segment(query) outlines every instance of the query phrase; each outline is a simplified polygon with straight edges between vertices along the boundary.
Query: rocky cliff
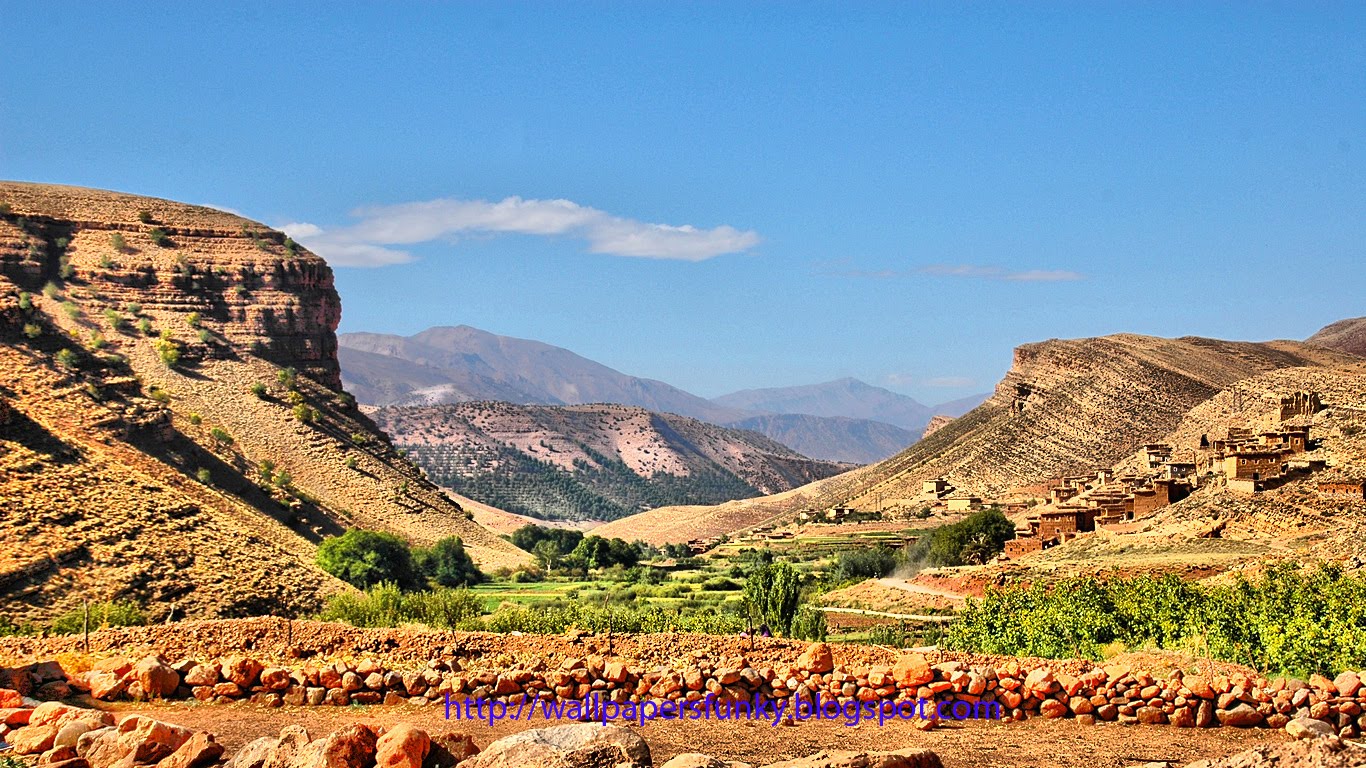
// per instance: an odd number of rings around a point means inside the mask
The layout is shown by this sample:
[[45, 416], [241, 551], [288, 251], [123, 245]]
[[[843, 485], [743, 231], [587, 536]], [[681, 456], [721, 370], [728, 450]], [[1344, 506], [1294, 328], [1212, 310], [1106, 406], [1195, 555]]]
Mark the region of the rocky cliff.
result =
[[217, 210], [105, 191], [8, 182], [0, 185], [0, 400], [5, 402], [0, 438], [0, 606], [19, 617], [47, 615], [90, 600], [128, 599], [148, 604], [150, 612], [213, 615], [311, 610], [325, 594], [345, 587], [312, 565], [320, 538], [354, 526], [391, 530], [421, 545], [446, 535], [462, 535], [475, 557], [487, 565], [516, 564], [526, 555], [477, 525], [396, 451], [340, 388], [335, 329], [341, 310], [325, 261], [263, 225]]
[[1192, 337], [1167, 339], [1124, 334], [1090, 339], [1054, 340], [1017, 347], [1012, 367], [988, 401], [886, 461], [777, 496], [691, 510], [661, 509], [614, 524], [613, 536], [633, 525], [644, 539], [669, 541], [724, 532], [806, 508], [819, 509], [837, 505], [892, 508], [914, 505], [922, 480], [943, 476], [958, 488], [992, 495], [1066, 474], [1114, 465], [1145, 443], [1158, 441], [1170, 433], [1189, 410], [1242, 379], [1282, 368], [1350, 364], [1354, 358], [1334, 351], [1297, 342], [1231, 342]]

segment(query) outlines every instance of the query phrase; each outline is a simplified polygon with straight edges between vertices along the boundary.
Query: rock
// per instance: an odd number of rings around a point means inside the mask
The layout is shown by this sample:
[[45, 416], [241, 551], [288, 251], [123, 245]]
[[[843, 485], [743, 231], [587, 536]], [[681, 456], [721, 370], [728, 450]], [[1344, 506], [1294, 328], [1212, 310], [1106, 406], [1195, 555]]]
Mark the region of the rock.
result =
[[311, 737], [305, 728], [299, 725], [289, 725], [282, 728], [279, 737], [274, 739], [274, 746], [264, 761], [263, 768], [288, 768], [296, 758], [311, 741]]
[[916, 687], [930, 683], [934, 680], [934, 673], [923, 654], [915, 653], [906, 653], [899, 656], [891, 672], [891, 676], [898, 686], [905, 688]]
[[56, 746], [40, 755], [37, 760], [37, 765], [48, 765], [65, 762], [69, 760], [78, 759], [74, 745]]
[[481, 751], [469, 735], [462, 734], [445, 733], [430, 737], [430, 749], [427, 760], [428, 768], [449, 768], [477, 754]]
[[91, 768], [90, 764], [83, 758], [77, 757], [72, 759], [50, 764], [47, 768]]
[[75, 746], [81, 736], [103, 725], [87, 720], [74, 720], [60, 726], [54, 741], [54, 746]]
[[1049, 698], [1044, 700], [1041, 704], [1039, 710], [1041, 715], [1046, 718], [1054, 719], [1064, 717], [1067, 713], [1067, 706], [1062, 702], [1056, 699]]
[[262, 768], [267, 758], [272, 754], [279, 742], [278, 738], [266, 736], [257, 739], [247, 744], [229, 760], [225, 764], [223, 768]]
[[58, 731], [57, 727], [53, 725], [28, 725], [8, 735], [7, 740], [16, 754], [25, 755], [36, 755], [47, 751], [52, 748]]
[[1216, 715], [1221, 725], [1236, 727], [1252, 727], [1261, 723], [1264, 719], [1262, 713], [1244, 702], [1231, 709], [1219, 710]]
[[216, 763], [224, 750], [222, 746], [215, 741], [213, 736], [205, 732], [196, 732], [174, 752], [156, 764], [157, 768], [202, 768]]
[[828, 645], [822, 641], [810, 645], [798, 658], [797, 667], [810, 673], [823, 674], [834, 669], [833, 655]]
[[277, 667], [270, 667], [262, 670], [260, 674], [260, 685], [269, 691], [282, 691], [290, 687], [291, 682], [289, 671], [285, 669]]
[[36, 698], [46, 701], [55, 701], [65, 699], [71, 697], [72, 693], [72, 687], [65, 681], [51, 681], [40, 686], [34, 694]]
[[226, 680], [235, 684], [241, 689], [248, 689], [256, 682], [263, 668], [261, 664], [253, 659], [237, 657], [225, 661], [221, 670], [222, 677]]
[[1329, 724], [1322, 721], [1306, 718], [1297, 718], [1289, 721], [1285, 727], [1286, 732], [1294, 739], [1310, 739], [1328, 736], [1336, 736], [1337, 730]]
[[374, 763], [377, 738], [376, 732], [369, 726], [361, 724], [352, 724], [304, 746], [290, 764], [291, 768], [353, 768], [369, 766]]
[[1333, 685], [1341, 696], [1346, 697], [1351, 697], [1355, 696], [1362, 686], [1362, 682], [1356, 673], [1349, 671], [1345, 671], [1337, 676], [1333, 681]]
[[1159, 725], [1167, 723], [1167, 717], [1165, 713], [1161, 708], [1149, 706], [1145, 706], [1140, 708], [1135, 712], [1139, 722], [1143, 724], [1155, 725]]
[[1215, 712], [1213, 702], [1208, 700], [1202, 700], [1197, 708], [1195, 719], [1196, 726], [1200, 728], [1209, 727], [1216, 723]]
[[151, 699], [172, 697], [180, 684], [180, 675], [155, 656], [148, 656], [138, 662], [133, 668], [131, 674], [141, 685], [144, 695]]
[[185, 684], [191, 687], [216, 685], [219, 681], [219, 666], [204, 664], [199, 664], [190, 668], [185, 672], [184, 679]]
[[1174, 712], [1170, 715], [1169, 720], [1170, 724], [1176, 727], [1185, 728], [1190, 728], [1195, 727], [1196, 723], [1195, 716], [1190, 707], [1177, 707]]
[[1051, 692], [1055, 686], [1056, 682], [1052, 671], [1046, 668], [1039, 668], [1032, 671], [1026, 676], [1023, 686], [1026, 692], [1041, 698]]
[[751, 764], [724, 760], [699, 753], [681, 753], [663, 764], [660, 768], [752, 768]]
[[378, 738], [376, 745], [376, 768], [422, 768], [424, 762], [430, 749], [430, 739], [426, 733], [406, 723], [400, 723]]
[[59, 728], [68, 723], [78, 720], [86, 720], [98, 726], [113, 725], [115, 721], [111, 713], [76, 707], [57, 702], [45, 702], [32, 710], [29, 721], [33, 725], [53, 725]]
[[86, 675], [86, 681], [89, 686], [92, 698], [107, 701], [115, 699], [125, 690], [126, 684], [122, 677], [112, 672], [93, 670]]
[[25, 708], [5, 708], [0, 710], [0, 725], [15, 727], [26, 725], [29, 723], [33, 710]]
[[652, 763], [649, 748], [643, 739], [630, 729], [615, 725], [601, 725], [584, 723], [529, 730], [495, 741], [479, 754], [459, 764], [459, 768], [563, 768], [567, 766], [612, 766], [616, 768], [650, 768]]
[[935, 752], [924, 749], [904, 749], [893, 752], [822, 751], [808, 757], [770, 764], [764, 768], [942, 768], [942, 762]]

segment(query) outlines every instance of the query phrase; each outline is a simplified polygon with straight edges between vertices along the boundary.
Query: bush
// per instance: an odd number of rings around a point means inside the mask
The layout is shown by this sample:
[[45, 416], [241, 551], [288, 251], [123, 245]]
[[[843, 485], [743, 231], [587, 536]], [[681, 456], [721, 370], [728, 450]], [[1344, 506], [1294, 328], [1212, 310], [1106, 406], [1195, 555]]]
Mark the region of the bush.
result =
[[262, 383], [256, 382], [249, 387], [249, 392], [259, 399], [265, 399], [267, 392], [266, 386]]
[[929, 535], [921, 538], [908, 556], [911, 561], [927, 561], [936, 566], [955, 566], [975, 564], [984, 564], [1003, 551], [1005, 542], [1014, 538], [1014, 525], [1008, 520], [1000, 509], [993, 507], [976, 513], [956, 523], [938, 527]]
[[823, 641], [827, 639], [828, 630], [825, 612], [810, 606], [802, 606], [793, 619], [790, 636], [794, 638], [812, 641]]
[[149, 230], [148, 235], [152, 242], [159, 247], [167, 248], [171, 247], [173, 243], [164, 229], [159, 227]]
[[78, 357], [75, 352], [68, 348], [63, 348], [57, 352], [54, 359], [60, 365], [65, 368], [74, 369], [78, 364]]
[[43, 331], [40, 325], [32, 323], [26, 323], [23, 328], [23, 332], [25, 336], [31, 339], [35, 339], [42, 335]]
[[414, 589], [421, 585], [408, 544], [402, 539], [392, 534], [351, 528], [342, 535], [324, 540], [318, 550], [317, 563], [323, 570], [361, 589], [366, 589], [384, 582], [391, 582], [405, 589]]
[[100, 267], [107, 270], [115, 268], [115, 263], [109, 255], [106, 254], [101, 256], [99, 263]]
[[[132, 626], [144, 626], [147, 622], [146, 616], [136, 604], [129, 602], [107, 602], [90, 604], [90, 627], [92, 631], [99, 629]], [[84, 627], [84, 607], [63, 615], [53, 622], [50, 629], [53, 634], [80, 634]]]
[[319, 619], [325, 621], [338, 621], [365, 628], [393, 627], [405, 624], [422, 624], [435, 629], [450, 630], [467, 627], [473, 622], [477, 622], [482, 610], [482, 600], [466, 589], [442, 589], [420, 592], [405, 592], [395, 583], [381, 583], [367, 590], [363, 595], [341, 594], [329, 598]]
[[49, 281], [44, 287], [42, 292], [47, 299], [54, 299], [59, 295], [60, 291], [59, 287], [53, 282]]
[[124, 318], [117, 310], [110, 308], [106, 308], [103, 313], [106, 320], [113, 330], [118, 331], [122, 329], [124, 322]]
[[138, 325], [139, 331], [145, 335], [151, 336], [154, 332], [154, 328], [150, 320], [144, 317], [139, 320]]
[[153, 400], [163, 405], [169, 404], [171, 401], [171, 394], [165, 390], [153, 386], [149, 391], [149, 397]]
[[206, 485], [211, 484], [212, 474], [208, 468], [201, 468], [197, 471], [196, 476], [199, 482]]
[[234, 438], [226, 431], [219, 427], [215, 427], [210, 430], [210, 437], [217, 443], [224, 446], [230, 445], [234, 442]]
[[197, 426], [202, 423], [202, 415], [196, 412], [191, 412], [188, 417], [191, 424]]
[[842, 552], [837, 556], [835, 565], [829, 579], [835, 583], [884, 577], [894, 571], [898, 563], [897, 552], [886, 546], [878, 546], [873, 548], [848, 550]]
[[201, 343], [209, 343], [212, 341], [213, 337], [210, 331], [206, 329], [200, 329], [197, 336]]
[[189, 326], [193, 328], [197, 328], [201, 325], [202, 317], [199, 312], [191, 312], [186, 317], [186, 321]]
[[30, 293], [26, 292], [22, 292], [19, 294], [18, 301], [19, 309], [23, 311], [28, 311], [32, 309], [32, 298]]
[[344, 461], [344, 465], [349, 469], [355, 470], [358, 466], [358, 462], [355, 456], [347, 456]]
[[319, 415], [318, 411], [305, 404], [302, 403], [295, 406], [292, 412], [295, 419], [300, 422], [306, 424], [313, 423]]
[[138, 316], [142, 311], [143, 307], [141, 303], [137, 302], [128, 302], [125, 306], [125, 310], [133, 316]]
[[294, 390], [297, 385], [297, 372], [295, 368], [291, 367], [286, 367], [277, 371], [277, 380], [279, 384], [289, 390]]
[[182, 354], [179, 344], [170, 336], [169, 331], [163, 331], [159, 338], [154, 343], [154, 347], [161, 361], [168, 367], [174, 367], [180, 362]]
[[92, 331], [90, 340], [88, 345], [90, 349], [98, 351], [107, 345], [107, 341], [99, 331]]
[[742, 585], [730, 579], [722, 577], [717, 577], [704, 581], [701, 585], [702, 591], [737, 591], [743, 589]]
[[116, 232], [111, 234], [110, 239], [110, 243], [114, 250], [121, 253], [125, 252], [127, 249], [127, 244], [125, 239], [121, 233]]
[[79, 320], [82, 315], [80, 308], [73, 302], [69, 301], [65, 301], [60, 305], [63, 311], [70, 320]]
[[484, 580], [484, 576], [467, 553], [460, 537], [447, 537], [438, 541], [432, 548], [417, 550], [414, 554], [415, 563], [420, 572], [437, 585], [447, 587], [471, 586]]
[[149, 211], [144, 210], [140, 211], [138, 215], [139, 221], [145, 224], [150, 224], [154, 223], [154, 219]]

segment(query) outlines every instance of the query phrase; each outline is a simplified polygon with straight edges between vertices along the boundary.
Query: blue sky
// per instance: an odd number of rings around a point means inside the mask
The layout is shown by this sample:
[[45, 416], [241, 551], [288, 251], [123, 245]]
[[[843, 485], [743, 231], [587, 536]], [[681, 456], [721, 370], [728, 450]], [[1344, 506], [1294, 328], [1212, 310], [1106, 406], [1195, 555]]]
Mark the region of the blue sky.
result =
[[431, 325], [460, 323], [561, 345], [633, 374], [658, 378], [707, 396], [742, 388], [810, 383], [850, 375], [934, 402], [991, 389], [1020, 342], [1124, 332], [1250, 339], [1302, 338], [1332, 320], [1366, 313], [1366, 6], [1360, 3], [912, 4], [285, 3], [251, 4], [0, 2], [0, 177], [95, 186], [222, 206], [291, 231], [336, 263], [346, 331], [415, 332]]

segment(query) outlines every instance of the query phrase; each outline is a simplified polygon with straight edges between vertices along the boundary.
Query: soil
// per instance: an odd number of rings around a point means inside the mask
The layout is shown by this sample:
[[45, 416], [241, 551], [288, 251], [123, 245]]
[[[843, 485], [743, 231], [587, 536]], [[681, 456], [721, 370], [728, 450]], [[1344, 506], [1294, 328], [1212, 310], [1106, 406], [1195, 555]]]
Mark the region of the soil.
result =
[[[1020, 723], [975, 722], [920, 732], [907, 722], [846, 727], [841, 723], [808, 721], [789, 728], [757, 723], [651, 722], [638, 730], [650, 745], [656, 766], [681, 752], [696, 752], [763, 765], [780, 760], [806, 756], [823, 749], [888, 750], [919, 746], [937, 751], [946, 768], [1134, 768], [1148, 762], [1165, 761], [1180, 765], [1200, 759], [1225, 757], [1260, 745], [1285, 743], [1289, 738], [1281, 731], [1227, 728], [1177, 731], [1166, 727], [1123, 726], [1109, 723], [1086, 726], [1071, 720], [1034, 719]], [[491, 726], [483, 722], [445, 720], [443, 706], [429, 706], [266, 709], [252, 705], [136, 704], [98, 705], [116, 712], [143, 714], [172, 723], [213, 732], [231, 754], [252, 739], [276, 734], [287, 724], [300, 724], [315, 737], [360, 720], [386, 726], [406, 721], [431, 733], [470, 734], [481, 748], [496, 739], [532, 727], [545, 727], [545, 721], [499, 722]]]

